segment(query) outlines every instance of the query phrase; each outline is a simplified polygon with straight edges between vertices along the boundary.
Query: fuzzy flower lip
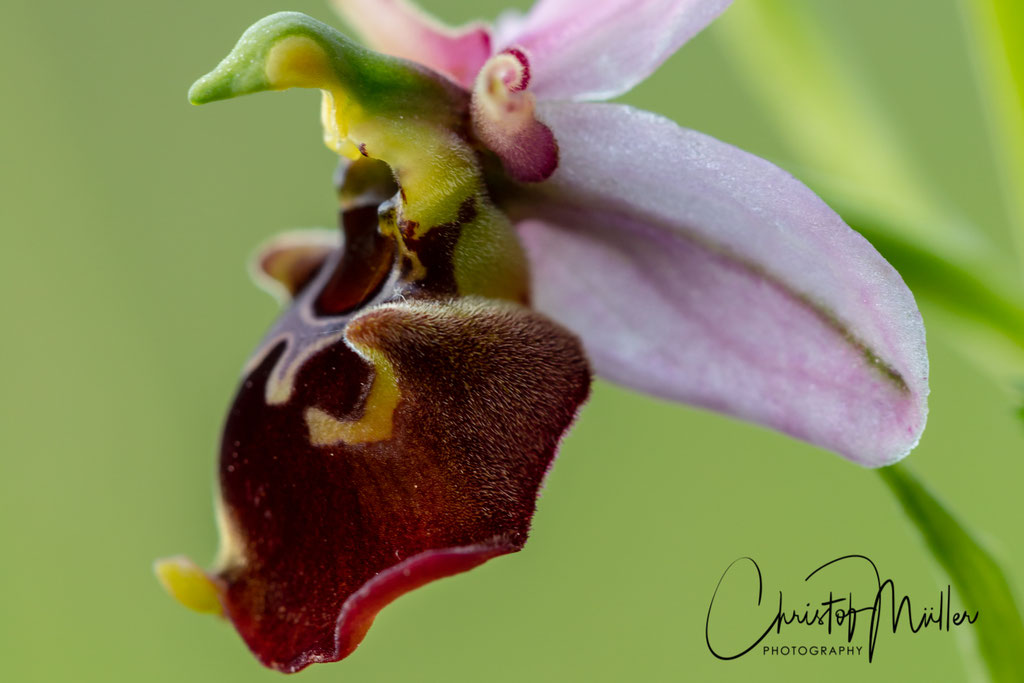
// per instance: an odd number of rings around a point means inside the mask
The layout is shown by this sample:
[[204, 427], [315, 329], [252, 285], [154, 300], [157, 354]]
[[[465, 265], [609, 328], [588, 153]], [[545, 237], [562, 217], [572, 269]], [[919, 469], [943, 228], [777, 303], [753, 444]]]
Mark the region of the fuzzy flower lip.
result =
[[[473, 123], [478, 139], [500, 157], [513, 180], [542, 182], [506, 187], [498, 202], [515, 219], [531, 265], [534, 306], [579, 334], [598, 374], [630, 387], [753, 421], [824, 447], [862, 465], [876, 467], [898, 461], [917, 445], [927, 418], [928, 363], [923, 322], [912, 295], [893, 268], [802, 183], [766, 161], [656, 116], [624, 106], [588, 103], [627, 92], [728, 7], [730, 0], [539, 0], [526, 15], [504, 14], [491, 30], [488, 58], [451, 49], [440, 59], [437, 46], [483, 29], [477, 24], [459, 29], [445, 28], [402, 0], [331, 0], [369, 45], [386, 51], [389, 25], [413, 25], [433, 38], [421, 53], [408, 44], [401, 55], [455, 78], [447, 63], [462, 58], [459, 82], [473, 93]], [[491, 85], [509, 71], [510, 55], [522, 55], [523, 74], [505, 75], [504, 110], [481, 97], [481, 80]]]

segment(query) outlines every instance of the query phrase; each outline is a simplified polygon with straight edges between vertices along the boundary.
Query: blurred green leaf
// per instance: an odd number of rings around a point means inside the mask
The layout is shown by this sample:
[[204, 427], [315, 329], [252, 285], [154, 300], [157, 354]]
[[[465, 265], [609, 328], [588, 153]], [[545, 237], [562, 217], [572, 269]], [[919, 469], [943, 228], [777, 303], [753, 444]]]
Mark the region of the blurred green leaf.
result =
[[[811, 4], [753, 0], [735, 5], [716, 23], [714, 33], [738, 67], [738, 73], [758, 97], [787, 143], [804, 166], [871, 190], [881, 203], [919, 208], [931, 205], [931, 198], [914, 170], [906, 151], [852, 60], [844, 58], [813, 19]], [[924, 224], [914, 222], [890, 225], [907, 239], [962, 246], [975, 239], [951, 222]]]
[[916, 526], [929, 549], [953, 581], [967, 611], [980, 613], [973, 629], [980, 654], [988, 670], [991, 680], [998, 683], [1024, 680], [1024, 626], [1009, 583], [999, 564], [946, 509], [943, 505], [905, 465], [899, 464], [877, 470], [884, 481], [899, 500], [906, 514]]
[[1024, 262], [1024, 4], [1019, 0], [960, 0], [972, 31], [974, 60], [984, 94], [989, 116], [993, 152], [1000, 166], [1003, 182], [1003, 195], [1013, 226], [1013, 231], [1020, 256]]

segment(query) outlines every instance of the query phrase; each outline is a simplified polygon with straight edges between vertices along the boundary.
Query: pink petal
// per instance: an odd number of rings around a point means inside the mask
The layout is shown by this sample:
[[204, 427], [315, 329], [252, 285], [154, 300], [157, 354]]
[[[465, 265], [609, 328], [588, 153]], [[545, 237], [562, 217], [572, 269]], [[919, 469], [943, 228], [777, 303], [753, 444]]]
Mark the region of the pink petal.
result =
[[333, 6], [346, 22], [358, 31], [366, 44], [374, 50], [416, 62], [449, 76], [466, 88], [470, 88], [479, 69], [491, 54], [490, 32], [483, 24], [473, 23], [457, 28], [446, 27], [407, 0], [330, 0]]
[[757, 422], [835, 451], [855, 462], [876, 467], [900, 459], [915, 446], [925, 425], [928, 365], [923, 324], [913, 297], [897, 273], [873, 247], [800, 182], [768, 162], [655, 115], [618, 105], [550, 103], [538, 106], [538, 117], [550, 125], [559, 141], [561, 162], [552, 178], [534, 189], [526, 188], [507, 206], [519, 223], [534, 274], [534, 305], [580, 335], [598, 373], [621, 384]]
[[539, 0], [525, 18], [503, 17], [496, 31], [495, 47], [499, 50], [518, 45], [524, 47], [534, 66], [534, 81], [531, 87], [539, 99], [607, 99], [624, 93], [646, 78], [682, 45], [723, 12], [732, 0]]

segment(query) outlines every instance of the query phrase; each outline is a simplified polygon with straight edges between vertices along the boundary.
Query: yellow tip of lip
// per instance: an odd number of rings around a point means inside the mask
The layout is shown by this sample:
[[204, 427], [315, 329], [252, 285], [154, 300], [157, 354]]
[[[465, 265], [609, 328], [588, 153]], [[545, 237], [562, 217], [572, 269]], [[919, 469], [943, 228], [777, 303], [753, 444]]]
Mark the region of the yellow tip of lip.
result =
[[217, 587], [201, 568], [188, 558], [182, 555], [158, 560], [154, 563], [154, 573], [166, 591], [182, 605], [197, 612], [218, 615], [223, 615], [223, 610], [219, 598], [219, 592]]

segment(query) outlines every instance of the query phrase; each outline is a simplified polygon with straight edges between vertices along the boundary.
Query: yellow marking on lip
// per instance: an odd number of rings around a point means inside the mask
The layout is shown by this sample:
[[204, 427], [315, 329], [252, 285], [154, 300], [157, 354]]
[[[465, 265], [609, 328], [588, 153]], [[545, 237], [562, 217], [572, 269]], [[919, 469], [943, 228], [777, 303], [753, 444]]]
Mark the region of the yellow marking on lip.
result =
[[198, 612], [219, 615], [223, 615], [223, 609], [219, 599], [219, 589], [204, 571], [184, 555], [157, 560], [154, 565], [155, 574], [166, 591], [182, 605]]
[[358, 349], [362, 355], [372, 362], [375, 368], [375, 373], [370, 391], [366, 401], [364, 415], [360, 419], [346, 421], [340, 420], [315, 407], [308, 408], [305, 412], [305, 418], [309, 432], [310, 442], [317, 447], [341, 442], [351, 444], [371, 443], [391, 438], [393, 427], [393, 415], [398, 403], [400, 394], [393, 367], [381, 352], [363, 347]]

